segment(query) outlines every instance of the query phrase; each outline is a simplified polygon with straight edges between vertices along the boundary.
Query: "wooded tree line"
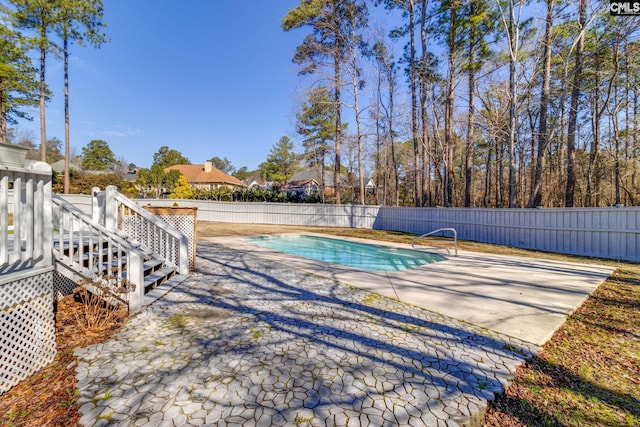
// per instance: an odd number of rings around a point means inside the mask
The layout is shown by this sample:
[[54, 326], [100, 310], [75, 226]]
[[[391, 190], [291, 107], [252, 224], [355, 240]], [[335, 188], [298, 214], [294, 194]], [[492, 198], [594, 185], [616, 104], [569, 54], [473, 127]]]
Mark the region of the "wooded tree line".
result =
[[[522, 2], [514, 0], [302, 0], [281, 19], [284, 31], [307, 30], [293, 57], [310, 86], [295, 116], [306, 166], [320, 171], [333, 168], [337, 199], [364, 203], [365, 180], [372, 178], [376, 185], [376, 202], [385, 205], [506, 207], [640, 205], [638, 118], [639, 25], [638, 18], [609, 16], [607, 1], [549, 0]], [[105, 40], [102, 0], [3, 0], [0, 5], [0, 142], [8, 142], [9, 126], [25, 115], [29, 107], [40, 106], [40, 156], [43, 161], [60, 152], [58, 139], [49, 149], [45, 129], [45, 102], [49, 96], [45, 79], [46, 64], [51, 56], [65, 64], [65, 161], [69, 162], [68, 59], [71, 42], [99, 47]], [[265, 179], [284, 181], [298, 165], [291, 139], [278, 141], [259, 170]], [[233, 168], [228, 159], [212, 158], [216, 166], [229, 173]], [[340, 173], [354, 177], [348, 189], [340, 188]], [[395, 24], [384, 29], [374, 17]], [[251, 175], [245, 167], [233, 173]]]
[[[389, 205], [495, 207], [640, 205], [640, 141], [638, 135], [640, 80], [639, 20], [635, 17], [609, 16], [609, 2], [580, 0], [524, 2], [513, 0], [375, 0], [303, 0], [280, 21], [284, 31], [307, 30], [293, 57], [310, 86], [296, 118], [307, 165], [321, 170], [330, 165], [336, 175], [346, 168], [358, 178], [354, 187], [364, 188], [363, 180], [372, 176], [378, 188], [378, 203]], [[381, 31], [371, 18], [385, 8], [387, 21], [399, 24]], [[345, 189], [336, 188], [338, 201]]]

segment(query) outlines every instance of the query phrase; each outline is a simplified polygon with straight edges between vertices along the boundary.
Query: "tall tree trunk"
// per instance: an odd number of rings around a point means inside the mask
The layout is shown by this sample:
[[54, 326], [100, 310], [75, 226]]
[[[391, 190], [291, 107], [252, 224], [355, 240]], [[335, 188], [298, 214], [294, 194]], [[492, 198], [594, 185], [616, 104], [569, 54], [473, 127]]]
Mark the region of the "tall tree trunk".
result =
[[47, 45], [47, 29], [45, 11], [43, 10], [41, 12], [40, 40], [40, 71], [39, 94], [40, 138], [41, 141], [40, 154], [41, 161], [46, 161], [46, 155], [47, 151], [46, 146], [46, 134], [45, 111], [45, 93], [46, 89], [45, 82], [45, 69]]
[[518, 205], [517, 196], [516, 169], [515, 142], [516, 144], [516, 117], [517, 95], [517, 89], [516, 68], [519, 38], [518, 28], [515, 17], [515, 11], [514, 0], [509, 0], [509, 42], [510, 52], [509, 83], [510, 95], [509, 128], [508, 144], [509, 148], [509, 178], [508, 182], [509, 196], [509, 207], [514, 208]]
[[[469, 98], [467, 120], [467, 137], [465, 157], [464, 161], [465, 163], [465, 172], [464, 176], [465, 180], [464, 199], [464, 207], [471, 207], [472, 203], [471, 193], [473, 176], [473, 153], [475, 122], [474, 98], [475, 88], [475, 71], [473, 68], [469, 70], [468, 80]], [[473, 53], [473, 48], [470, 48], [470, 54]]]
[[[611, 112], [611, 116], [613, 121], [614, 143], [614, 173], [615, 195], [615, 204], [617, 205], [621, 204], [621, 181], [620, 148], [619, 110], [618, 84], [615, 84], [613, 89], [614, 93], [613, 94], [614, 104]], [[611, 80], [613, 82], [616, 78], [617, 72], [619, 68], [619, 37], [616, 37], [614, 52], [614, 73]]]
[[7, 113], [5, 105], [6, 92], [4, 84], [4, 80], [0, 75], [0, 143], [8, 143], [7, 134]]
[[348, 63], [349, 67], [348, 72], [351, 78], [351, 86], [353, 90], [352, 94], [354, 103], [353, 106], [355, 116], [357, 136], [358, 179], [359, 193], [359, 203], [364, 206], [365, 202], [364, 168], [363, 159], [363, 137], [360, 113], [359, 94], [360, 80], [359, 65], [359, 45], [360, 41], [357, 32], [357, 24], [354, 20], [358, 17], [353, 17], [349, 22], [351, 29], [349, 32], [349, 37], [347, 42], [349, 54]]
[[[394, 176], [394, 205], [399, 207], [399, 177], [398, 164], [395, 151], [394, 132], [393, 123], [395, 82], [392, 67], [389, 70], [389, 101], [388, 116], [389, 130], [388, 128], [389, 136], [389, 142], [391, 145], [391, 154], [392, 168]], [[389, 64], [390, 68], [393, 64]]]
[[[379, 102], [380, 96], [379, 92], [380, 88], [380, 79], [378, 75], [378, 89], [377, 95], [378, 101], [376, 106], [375, 127], [376, 134], [375, 139], [375, 181], [374, 179], [375, 187], [374, 193], [375, 195], [375, 200], [377, 205], [384, 204], [384, 192], [386, 188], [384, 177], [381, 173], [387, 168], [383, 168], [382, 163], [381, 140], [380, 117], [380, 111]], [[383, 187], [383, 199], [380, 198], [381, 187]]]
[[64, 169], [64, 194], [69, 194], [70, 188], [70, 175], [69, 171], [70, 155], [70, 130], [69, 107], [69, 83], [68, 79], [69, 63], [68, 40], [68, 23], [66, 20], [63, 24], [63, 45], [64, 67], [64, 93], [65, 101], [64, 99], [65, 107], [65, 146]]
[[565, 207], [573, 207], [574, 203], [576, 179], [575, 172], [575, 151], [578, 111], [580, 90], [582, 82], [583, 58], [586, 21], [586, 0], [580, 0], [579, 7], [579, 33], [575, 56], [574, 76], [572, 86], [569, 116], [567, 134], [567, 178], [565, 194]]
[[501, 140], [499, 144], [497, 144], [496, 151], [496, 183], [495, 206], [496, 208], [504, 207], [504, 165], [505, 147], [508, 143], [508, 135], [500, 138]]
[[[475, 88], [476, 66], [475, 61], [477, 37], [475, 26], [470, 27], [468, 58], [469, 63], [468, 76], [468, 89], [469, 95], [468, 102], [467, 125], [467, 134], [466, 149], [464, 163], [465, 164], [464, 171], [465, 186], [464, 191], [464, 207], [471, 207], [472, 202], [471, 198], [472, 178], [473, 151], [475, 123]], [[471, 0], [469, 16], [476, 16], [476, 2]]]
[[325, 164], [326, 166], [324, 147], [322, 150], [322, 154], [320, 158], [320, 167], [319, 174], [321, 193], [321, 202], [323, 205], [326, 201], [325, 196], [326, 189], [325, 170]]
[[[376, 166], [375, 170], [376, 172], [375, 188], [376, 202], [379, 205], [385, 205], [387, 186], [386, 188], [387, 161], [383, 162], [383, 151], [380, 149], [383, 147], [382, 140], [381, 124], [382, 82], [382, 72], [378, 69], [377, 77], [376, 96], [376, 114], [375, 118], [376, 140], [376, 152], [375, 156]], [[382, 193], [382, 199], [380, 196]]]
[[[634, 102], [633, 103], [633, 121], [632, 144], [632, 158], [640, 158], [640, 150], [638, 138], [639, 126], [638, 119], [639, 115], [638, 113], [638, 109], [640, 98], [637, 90], [634, 90], [633, 95]], [[636, 189], [636, 182], [638, 174], [638, 161], [633, 162], [633, 170], [631, 180], [631, 184], [632, 188]], [[636, 205], [638, 200], [640, 200], [638, 193], [636, 192], [634, 196], [633, 204]]]
[[612, 117], [613, 122], [614, 142], [614, 176], [615, 198], [615, 204], [617, 205], [621, 204], [621, 184], [620, 161], [620, 147], [619, 124], [619, 120], [617, 114], [613, 114]]
[[483, 207], [489, 207], [490, 203], [490, 188], [492, 187], [491, 183], [492, 165], [492, 154], [493, 148], [490, 143], [487, 150], [486, 168], [485, 177], [485, 181], [483, 197]]
[[[631, 128], [630, 117], [630, 89], [629, 62], [630, 58], [629, 53], [628, 40], [625, 40], [624, 49], [624, 59], [625, 69], [624, 73], [625, 77], [625, 84], [624, 88], [625, 92], [624, 98], [625, 112], [625, 129], [628, 129], [625, 133], [625, 161], [629, 162], [633, 159], [630, 155], [632, 151], [631, 148], [630, 132]], [[633, 205], [631, 195], [628, 193], [627, 200], [627, 204]]]
[[[340, 184], [341, 170], [341, 140], [342, 136], [341, 121], [341, 64], [338, 56], [336, 55], [334, 63], [334, 76], [335, 80], [334, 85], [334, 90], [336, 114], [335, 131], [335, 145], [334, 176], [335, 204], [341, 204], [341, 188]], [[336, 40], [336, 52], [339, 52], [339, 42]]]
[[[441, 128], [440, 124], [441, 120], [435, 107], [432, 102], [431, 109], [431, 115], [433, 122], [431, 125], [431, 135], [433, 135], [433, 146], [432, 157], [434, 177], [433, 203], [437, 205], [444, 205], [445, 182], [444, 174], [446, 174], [446, 167], [444, 164], [445, 160], [444, 147], [440, 130]], [[440, 151], [436, 148], [441, 148]]]
[[[637, 112], [638, 104], [638, 91], [636, 90], [631, 91], [631, 80], [630, 63], [631, 55], [628, 41], [625, 45], [626, 65], [627, 69], [626, 73], [627, 91], [627, 128], [632, 129], [630, 136], [628, 133], [628, 143], [630, 147], [628, 159], [637, 159], [640, 155], [640, 151], [638, 148], [637, 138], [638, 128], [638, 116]], [[634, 191], [631, 195], [629, 204], [633, 206], [637, 204], [638, 195], [636, 189], [636, 183], [638, 167], [638, 162], [635, 161], [631, 163], [632, 165], [632, 169], [630, 179], [630, 188]], [[632, 113], [629, 111], [632, 104]]]
[[602, 117], [609, 106], [609, 102], [612, 92], [619, 70], [617, 54], [617, 45], [616, 48], [616, 58], [613, 73], [609, 81], [605, 99], [602, 103], [600, 89], [601, 81], [599, 72], [602, 65], [601, 57], [597, 58], [594, 74], [593, 105], [593, 117], [592, 121], [593, 133], [593, 137], [589, 154], [589, 158], [586, 177], [586, 206], [600, 206], [600, 193], [599, 189], [600, 185], [600, 180], [598, 176], [594, 177], [595, 171], [598, 170], [598, 164], [601, 133], [601, 125]]
[[428, 84], [427, 79], [430, 65], [428, 60], [427, 43], [427, 0], [421, 0], [421, 15], [420, 22], [421, 44], [422, 72], [420, 80], [420, 112], [422, 132], [421, 144], [422, 158], [421, 178], [422, 186], [421, 206], [431, 205], [431, 195], [430, 163], [431, 165], [430, 154], [431, 150], [428, 130], [427, 97]]
[[601, 134], [600, 128], [601, 116], [598, 111], [601, 111], [600, 104], [600, 87], [599, 71], [596, 66], [594, 73], [593, 103], [592, 112], [592, 120], [593, 136], [590, 149], [586, 175], [586, 206], [594, 206], [593, 200], [594, 196], [596, 200], [595, 205], [596, 207], [598, 204], [598, 191], [594, 189], [593, 177], [595, 167], [598, 162], [600, 138]]
[[527, 207], [531, 208], [542, 205], [542, 178], [545, 167], [545, 160], [548, 141], [548, 132], [547, 128], [548, 122], [548, 112], [550, 97], [550, 86], [552, 38], [553, 19], [553, 15], [555, 4], [555, 0], [547, 0], [547, 8], [544, 39], [543, 44], [543, 68], [542, 85], [540, 100], [540, 110], [537, 140], [537, 153], [530, 198]]
[[455, 67], [457, 56], [456, 32], [457, 28], [457, 0], [452, 0], [450, 4], [449, 13], [450, 18], [448, 39], [447, 43], [448, 47], [448, 65], [445, 110], [445, 163], [446, 171], [445, 178], [446, 182], [445, 185], [444, 204], [449, 207], [453, 205], [455, 173], [454, 157], [455, 153], [455, 141], [453, 129], [455, 90]]
[[359, 102], [358, 83], [357, 66], [355, 58], [354, 60], [354, 75], [353, 79], [354, 95], [354, 104], [355, 116], [357, 131], [358, 159], [359, 187], [360, 185], [360, 204], [365, 205], [365, 192], [363, 160], [363, 142], [362, 144], [363, 136], [361, 127], [360, 111]]
[[417, 103], [416, 80], [415, 44], [415, 7], [414, 0], [409, 0], [408, 5], [409, 25], [408, 23], [410, 43], [409, 47], [410, 49], [409, 55], [410, 63], [410, 76], [411, 104], [411, 123], [413, 147], [414, 159], [414, 180], [413, 185], [415, 198], [414, 201], [415, 206], [421, 206], [421, 188], [419, 176], [420, 176], [420, 163], [417, 118]]

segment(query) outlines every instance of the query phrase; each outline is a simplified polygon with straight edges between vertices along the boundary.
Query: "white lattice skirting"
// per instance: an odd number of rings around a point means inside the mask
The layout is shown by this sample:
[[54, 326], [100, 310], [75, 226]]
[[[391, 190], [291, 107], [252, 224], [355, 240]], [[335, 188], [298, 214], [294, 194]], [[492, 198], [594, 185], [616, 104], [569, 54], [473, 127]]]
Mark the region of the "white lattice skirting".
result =
[[53, 275], [53, 287], [54, 299], [57, 301], [66, 296], [73, 294], [74, 289], [78, 287], [79, 285], [71, 279], [68, 278], [62, 275], [57, 271], [54, 270]]
[[195, 270], [195, 256], [196, 234], [196, 215], [194, 210], [193, 212], [195, 213], [188, 215], [156, 214], [158, 217], [181, 232], [187, 236], [189, 242], [188, 246], [189, 268], [190, 271]]
[[54, 359], [56, 352], [54, 315], [53, 310], [53, 267], [34, 270], [30, 270], [5, 276], [0, 278], [0, 395], [45, 366]]
[[[143, 208], [155, 215], [168, 224], [175, 228], [182, 233], [188, 238], [188, 246], [189, 268], [190, 272], [195, 270], [195, 264], [196, 256], [195, 256], [197, 237], [197, 208], [156, 207], [150, 206], [146, 206]], [[135, 230], [134, 233], [146, 232], [141, 225], [132, 227], [129, 230]], [[177, 251], [178, 247], [173, 247], [171, 251]], [[125, 221], [132, 221], [130, 219], [125, 218]], [[173, 253], [171, 255], [175, 256], [177, 254]]]

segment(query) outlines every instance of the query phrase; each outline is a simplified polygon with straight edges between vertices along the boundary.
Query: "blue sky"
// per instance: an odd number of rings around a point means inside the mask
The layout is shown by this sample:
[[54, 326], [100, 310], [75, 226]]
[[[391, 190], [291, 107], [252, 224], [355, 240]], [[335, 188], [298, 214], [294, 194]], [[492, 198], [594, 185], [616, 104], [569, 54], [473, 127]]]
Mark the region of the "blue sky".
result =
[[[72, 46], [70, 68], [71, 144], [77, 155], [93, 139], [105, 139], [116, 156], [142, 167], [150, 167], [154, 154], [163, 144], [179, 151], [193, 163], [201, 163], [214, 156], [227, 157], [237, 169], [242, 166], [254, 169], [265, 160], [271, 147], [285, 134], [295, 139], [295, 100], [300, 82], [296, 65], [291, 62], [296, 47], [305, 35], [303, 30], [281, 31], [280, 21], [287, 11], [298, 4], [298, 0], [279, 0], [275, 1], [197, 0], [178, 2], [151, 0], [105, 0], [106, 33], [112, 41], [97, 49]], [[64, 113], [62, 62], [50, 56], [48, 63], [47, 80], [55, 96], [46, 106], [47, 138], [57, 137], [64, 141]], [[33, 130], [34, 140], [39, 143], [38, 113], [34, 109], [32, 122], [21, 122], [17, 127]]]

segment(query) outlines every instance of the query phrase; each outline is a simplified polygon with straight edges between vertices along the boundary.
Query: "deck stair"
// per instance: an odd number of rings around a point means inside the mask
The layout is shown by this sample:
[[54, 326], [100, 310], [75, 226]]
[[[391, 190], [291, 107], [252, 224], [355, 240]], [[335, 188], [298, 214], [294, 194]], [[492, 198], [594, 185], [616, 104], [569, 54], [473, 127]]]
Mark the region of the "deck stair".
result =
[[[186, 247], [186, 236], [117, 193], [109, 198], [113, 205], [111, 211], [106, 203], [102, 203], [103, 212], [89, 215], [58, 196], [53, 196], [53, 252], [58, 273], [74, 282], [95, 290], [94, 283], [101, 283], [109, 288], [114, 299], [128, 304], [131, 313], [148, 304], [188, 277], [188, 263]], [[129, 226], [132, 221], [136, 223], [138, 232], [132, 234]], [[145, 238], [144, 234], [152, 235], [152, 239]]]
[[[76, 234], [73, 239], [71, 244], [64, 242], [62, 251], [60, 251], [60, 241], [54, 242], [54, 249], [63, 255], [62, 259], [71, 259], [71, 266], [81, 264], [83, 268], [76, 272], [78, 279], [89, 279], [93, 276], [108, 276], [117, 272], [122, 267], [122, 275], [125, 280], [127, 275], [126, 265], [127, 261], [126, 252], [115, 247], [109, 247], [108, 242], [102, 242], [100, 247], [96, 242], [98, 238], [90, 239], [85, 238], [81, 243]], [[177, 268], [173, 266], [166, 266], [164, 259], [149, 252], [141, 251], [144, 253], [143, 264], [144, 284], [146, 293], [177, 274]]]

